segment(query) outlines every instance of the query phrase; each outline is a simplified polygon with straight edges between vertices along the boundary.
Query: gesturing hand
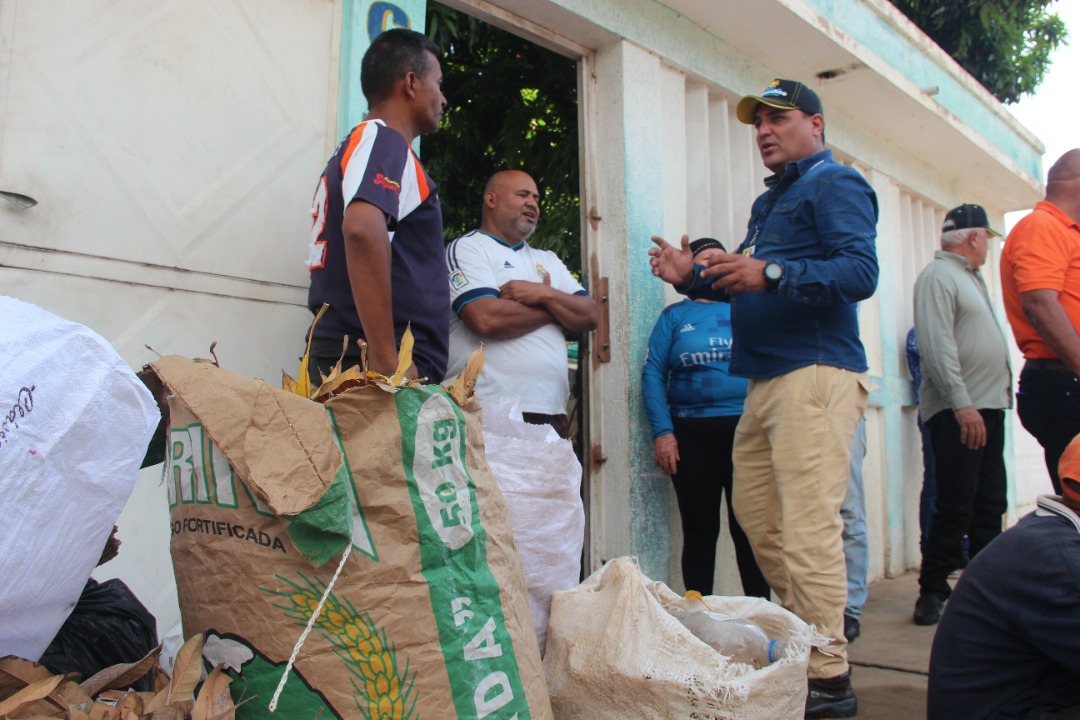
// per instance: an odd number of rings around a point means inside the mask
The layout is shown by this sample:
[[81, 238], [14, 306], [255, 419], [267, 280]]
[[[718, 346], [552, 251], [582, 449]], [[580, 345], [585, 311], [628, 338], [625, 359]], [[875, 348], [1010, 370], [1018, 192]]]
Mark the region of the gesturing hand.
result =
[[675, 247], [659, 236], [652, 236], [652, 241], [658, 246], [648, 251], [653, 275], [677, 287], [684, 287], [692, 283], [694, 261], [693, 254], [690, 249], [688, 235], [683, 235], [681, 241], [681, 249]]
[[717, 253], [711, 260], [709, 266], [701, 272], [702, 278], [719, 277], [713, 284], [713, 288], [718, 290], [723, 289], [729, 294], [762, 290], [766, 288], [763, 270], [766, 261], [756, 259], [737, 253]]

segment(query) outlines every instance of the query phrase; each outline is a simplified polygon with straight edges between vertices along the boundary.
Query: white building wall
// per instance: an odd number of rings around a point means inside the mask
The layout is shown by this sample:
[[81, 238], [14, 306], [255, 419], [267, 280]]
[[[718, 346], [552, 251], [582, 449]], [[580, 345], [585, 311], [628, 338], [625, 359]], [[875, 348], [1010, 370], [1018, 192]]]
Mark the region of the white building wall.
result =
[[[308, 322], [306, 256], [312, 190], [336, 139], [337, 47], [342, 9], [340, 0], [190, 0], [147, 3], [128, 0], [3, 0], [0, 13], [0, 188], [34, 196], [40, 204], [24, 211], [0, 202], [0, 291], [86, 325], [105, 337], [134, 369], [157, 358], [157, 353], [209, 358], [213, 341], [223, 368], [278, 383], [283, 369], [296, 374]], [[141, 472], [133, 496], [119, 520], [120, 556], [93, 574], [98, 580], [121, 577], [157, 618], [161, 632], [179, 620], [170, 556], [168, 511], [159, 467]], [[56, 372], [79, 372], [59, 362]]]

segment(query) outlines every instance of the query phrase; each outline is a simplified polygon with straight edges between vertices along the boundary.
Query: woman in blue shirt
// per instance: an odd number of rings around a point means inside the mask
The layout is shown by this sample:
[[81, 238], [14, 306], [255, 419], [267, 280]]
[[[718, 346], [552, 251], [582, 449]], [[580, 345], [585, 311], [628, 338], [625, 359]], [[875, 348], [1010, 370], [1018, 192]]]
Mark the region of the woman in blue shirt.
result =
[[[683, 526], [682, 572], [686, 589], [712, 595], [716, 546], [720, 529], [721, 494], [727, 493], [729, 528], [745, 595], [769, 598], [770, 589], [756, 563], [749, 543], [731, 510], [733, 441], [749, 382], [728, 374], [732, 338], [729, 304], [703, 300], [685, 300], [665, 308], [652, 331], [642, 377], [645, 410], [654, 434], [656, 464], [672, 478]], [[705, 261], [711, 253], [724, 252], [720, 242], [704, 237], [689, 244], [697, 261]]]

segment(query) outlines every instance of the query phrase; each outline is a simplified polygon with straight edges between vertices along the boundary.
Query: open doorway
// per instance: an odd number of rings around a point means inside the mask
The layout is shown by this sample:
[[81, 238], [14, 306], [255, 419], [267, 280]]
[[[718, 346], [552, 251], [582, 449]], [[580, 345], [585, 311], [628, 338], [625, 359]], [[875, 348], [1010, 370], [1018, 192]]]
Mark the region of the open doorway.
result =
[[[421, 152], [426, 169], [438, 184], [447, 242], [478, 227], [485, 181], [495, 172], [506, 169], [522, 169], [534, 177], [541, 195], [541, 219], [528, 244], [554, 252], [589, 290], [583, 248], [580, 169], [579, 96], [580, 61], [540, 46], [523, 37], [442, 3], [428, 2], [425, 26], [427, 34], [443, 51], [443, 92], [449, 102], [439, 131], [423, 138]], [[567, 334], [571, 392], [567, 410], [574, 449], [585, 470], [582, 487], [588, 527], [588, 434], [586, 426], [588, 335]]]
[[[447, 242], [478, 227], [485, 182], [495, 171], [520, 168], [534, 177], [541, 194], [541, 216], [536, 232], [529, 240], [529, 245], [553, 251], [577, 278], [582, 276], [581, 216], [579, 197], [579, 179], [577, 62], [533, 43], [514, 34], [442, 4], [430, 2], [426, 20], [427, 33], [443, 50], [443, 92], [449, 102], [439, 132], [423, 138], [422, 151], [425, 167], [438, 184]], [[567, 335], [571, 367], [577, 370], [571, 381], [571, 423], [577, 421], [573, 444], [581, 458], [581, 363], [576, 363], [583, 338], [575, 334]]]
[[450, 239], [476, 227], [484, 183], [491, 174], [502, 169], [523, 169], [533, 176], [542, 194], [542, 220], [529, 244], [556, 252], [576, 275], [581, 269], [578, 145], [577, 62], [445, 5], [430, 2], [427, 11], [426, 32], [443, 50], [443, 90], [449, 103], [439, 132], [423, 138], [424, 164], [439, 185], [445, 233]]

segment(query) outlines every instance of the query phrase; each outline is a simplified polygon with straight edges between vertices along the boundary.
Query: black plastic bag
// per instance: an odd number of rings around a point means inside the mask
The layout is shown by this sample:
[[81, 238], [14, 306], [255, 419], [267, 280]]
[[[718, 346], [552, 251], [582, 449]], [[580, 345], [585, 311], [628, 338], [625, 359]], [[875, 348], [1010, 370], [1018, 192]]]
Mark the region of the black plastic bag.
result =
[[[138, 661], [158, 645], [155, 619], [121, 580], [115, 579], [100, 583], [91, 578], [87, 583], [76, 606], [38, 662], [56, 674], [78, 672], [85, 679], [110, 666]], [[153, 691], [153, 675], [149, 673], [131, 686], [137, 691]]]

